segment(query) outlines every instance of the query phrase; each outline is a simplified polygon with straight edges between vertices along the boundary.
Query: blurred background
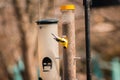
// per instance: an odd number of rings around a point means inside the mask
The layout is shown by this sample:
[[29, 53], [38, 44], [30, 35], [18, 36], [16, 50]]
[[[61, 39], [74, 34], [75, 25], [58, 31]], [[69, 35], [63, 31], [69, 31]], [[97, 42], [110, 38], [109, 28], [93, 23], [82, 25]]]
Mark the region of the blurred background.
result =
[[[86, 67], [85, 58], [85, 31], [84, 14], [84, 10], [83, 1], [81, 0], [0, 0], [0, 80], [35, 80], [37, 75], [36, 72], [35, 68], [37, 65], [37, 36], [38, 28], [35, 22], [39, 19], [54, 18], [60, 19], [61, 12], [60, 11], [60, 6], [66, 4], [74, 4], [76, 7], [75, 13], [76, 37], [76, 51], [77, 51], [76, 55], [81, 57], [82, 59], [77, 61], [77, 76], [78, 80], [86, 80], [86, 70], [85, 65]], [[120, 0], [92, 0], [91, 4], [90, 17], [91, 25], [90, 29], [91, 33], [91, 62], [92, 80], [120, 80]], [[26, 67], [24, 67], [24, 62], [25, 64]]]

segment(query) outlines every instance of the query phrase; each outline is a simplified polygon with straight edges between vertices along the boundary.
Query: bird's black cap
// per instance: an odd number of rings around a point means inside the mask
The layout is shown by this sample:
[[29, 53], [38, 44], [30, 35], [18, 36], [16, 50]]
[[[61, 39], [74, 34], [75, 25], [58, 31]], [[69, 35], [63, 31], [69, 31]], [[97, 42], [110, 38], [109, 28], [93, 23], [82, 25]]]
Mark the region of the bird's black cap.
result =
[[56, 19], [44, 19], [36, 21], [37, 25], [44, 24], [53, 24], [58, 23], [58, 20]]

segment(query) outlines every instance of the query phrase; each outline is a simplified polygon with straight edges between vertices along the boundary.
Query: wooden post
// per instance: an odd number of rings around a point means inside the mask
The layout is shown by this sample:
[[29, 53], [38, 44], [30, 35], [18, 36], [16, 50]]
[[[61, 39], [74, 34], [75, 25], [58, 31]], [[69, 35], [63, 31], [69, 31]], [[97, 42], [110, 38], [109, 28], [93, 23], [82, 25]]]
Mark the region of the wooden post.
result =
[[74, 5], [66, 5], [61, 7], [62, 16], [61, 20], [62, 24], [62, 29], [63, 35], [65, 35], [67, 37], [68, 41], [68, 46], [67, 48], [63, 48], [63, 80], [76, 80], [76, 63], [74, 59], [76, 51], [75, 50], [75, 25], [74, 21], [75, 23], [74, 18], [74, 9], [75, 9]]

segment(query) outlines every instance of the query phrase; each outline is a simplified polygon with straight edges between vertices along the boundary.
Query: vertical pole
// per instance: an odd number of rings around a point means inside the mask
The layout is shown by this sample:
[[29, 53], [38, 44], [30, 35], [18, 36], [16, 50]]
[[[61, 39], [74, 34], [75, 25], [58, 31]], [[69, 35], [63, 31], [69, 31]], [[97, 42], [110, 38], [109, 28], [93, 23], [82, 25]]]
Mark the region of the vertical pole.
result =
[[90, 53], [90, 0], [83, 0], [84, 7], [85, 13], [85, 32], [86, 46], [86, 66], [87, 76], [87, 80], [91, 80], [91, 76], [90, 65], [91, 61], [90, 63], [90, 56], [91, 58]]
[[67, 48], [63, 48], [63, 80], [76, 80], [76, 62], [74, 61], [75, 53], [76, 53], [75, 48], [75, 25], [74, 21], [75, 23], [74, 18], [74, 7], [75, 9], [74, 5], [66, 5], [61, 7], [62, 15], [62, 20], [61, 18], [62, 22], [62, 27], [63, 35], [65, 35], [67, 37], [68, 41], [68, 47]]

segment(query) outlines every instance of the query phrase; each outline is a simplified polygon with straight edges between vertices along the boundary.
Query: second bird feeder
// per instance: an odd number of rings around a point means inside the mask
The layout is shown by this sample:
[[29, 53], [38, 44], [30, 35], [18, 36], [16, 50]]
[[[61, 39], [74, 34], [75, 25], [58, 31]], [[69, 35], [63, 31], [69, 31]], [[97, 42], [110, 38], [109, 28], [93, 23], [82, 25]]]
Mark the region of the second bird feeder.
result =
[[56, 34], [54, 35], [58, 36], [58, 20], [54, 19], [44, 19], [46, 20], [41, 20], [37, 21], [38, 27], [39, 27], [38, 36], [38, 51], [39, 59], [40, 73], [40, 77], [44, 80], [58, 80], [60, 78], [59, 73], [59, 60], [55, 59], [58, 57], [59, 57], [58, 51], [59, 47], [58, 49], [58, 44], [53, 38], [52, 34]]

